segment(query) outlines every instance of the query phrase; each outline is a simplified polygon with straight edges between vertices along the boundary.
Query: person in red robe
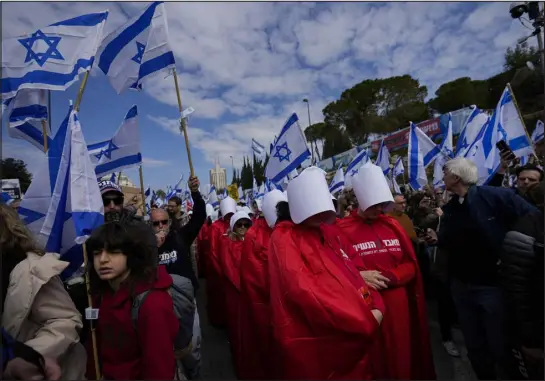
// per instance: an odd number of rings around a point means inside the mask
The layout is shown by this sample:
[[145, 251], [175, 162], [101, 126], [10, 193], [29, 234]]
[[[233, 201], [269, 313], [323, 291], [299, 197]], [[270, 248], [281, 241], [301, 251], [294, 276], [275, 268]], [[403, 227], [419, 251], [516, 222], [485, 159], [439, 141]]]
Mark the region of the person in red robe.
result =
[[228, 231], [230, 219], [236, 211], [236, 201], [230, 197], [227, 197], [220, 202], [220, 212], [222, 217], [213, 223], [210, 228], [209, 237], [209, 267], [207, 267], [207, 284], [206, 288], [207, 292], [207, 313], [209, 323], [216, 327], [225, 327], [226, 322], [225, 317], [225, 300], [223, 282], [224, 279], [223, 270], [219, 261], [220, 249], [220, 239]]
[[335, 214], [324, 172], [316, 167], [308, 167], [288, 184], [289, 211], [293, 220], [277, 223], [270, 239], [269, 254], [270, 300], [271, 309], [272, 339], [270, 357], [271, 379], [337, 379], [373, 379], [368, 360], [368, 351], [378, 331], [384, 308], [380, 295], [368, 288], [350, 257], [356, 254], [334, 223]]
[[378, 166], [368, 163], [359, 169], [358, 174], [352, 178], [352, 185], [359, 204], [359, 208], [337, 223], [348, 238], [368, 269], [362, 273], [369, 286], [380, 291], [387, 310], [381, 325], [380, 332], [371, 352], [371, 360], [375, 379], [418, 380], [427, 380], [436, 379], [431, 349], [426, 307], [420, 271], [411, 241], [405, 231], [397, 221], [383, 212], [394, 200], [382, 171]]
[[201, 229], [197, 238], [197, 247], [198, 259], [197, 263], [198, 269], [198, 274], [200, 278], [206, 278], [206, 268], [209, 267], [208, 260], [209, 262], [209, 235], [212, 223], [213, 223], [212, 216], [214, 213], [214, 209], [212, 205], [206, 203], [206, 208], [207, 218]]
[[269, 289], [268, 259], [269, 241], [273, 228], [277, 221], [277, 204], [282, 203], [287, 207], [287, 199], [280, 190], [274, 190], [265, 194], [262, 206], [264, 218], [258, 218], [245, 236], [243, 251], [240, 268], [241, 298], [241, 333], [243, 357], [247, 360], [242, 373], [238, 375], [240, 379], [270, 379], [268, 365], [270, 356], [269, 351], [269, 344], [271, 335]]
[[250, 216], [245, 211], [239, 211], [234, 213], [230, 220], [230, 230], [220, 238], [220, 248], [219, 261], [222, 268], [224, 277], [225, 313], [227, 325], [227, 331], [235, 367], [235, 372], [237, 375], [243, 372], [244, 365], [247, 360], [242, 355], [242, 347], [240, 319], [240, 265], [245, 235], [252, 224]]

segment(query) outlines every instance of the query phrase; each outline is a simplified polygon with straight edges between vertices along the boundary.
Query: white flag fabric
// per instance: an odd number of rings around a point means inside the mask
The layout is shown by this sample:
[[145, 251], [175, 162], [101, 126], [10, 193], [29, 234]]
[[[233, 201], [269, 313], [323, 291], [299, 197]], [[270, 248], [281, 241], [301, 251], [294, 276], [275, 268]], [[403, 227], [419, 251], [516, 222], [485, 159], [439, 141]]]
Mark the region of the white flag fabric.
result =
[[348, 165], [346, 169], [344, 179], [345, 183], [345, 187], [351, 187], [351, 181], [352, 177], [356, 175], [361, 167], [367, 163], [369, 159], [368, 151], [365, 149], [360, 151]]
[[175, 58], [168, 41], [168, 30], [164, 2], [153, 2], [149, 7], [105, 38], [97, 54], [98, 66], [103, 73], [107, 75], [111, 85], [119, 95], [127, 89], [141, 89], [143, 80], [157, 73], [168, 71], [175, 67]]
[[381, 142], [380, 148], [378, 152], [376, 162], [375, 164], [381, 168], [385, 176], [389, 176], [388, 175], [390, 171], [390, 156], [388, 148], [386, 147], [384, 139]]
[[329, 186], [329, 190], [332, 195], [336, 194], [338, 192], [342, 191], [344, 188], [345, 183], [344, 178], [344, 173], [342, 167], [343, 166], [339, 166]]
[[252, 137], [252, 147], [253, 153], [257, 156], [263, 156], [265, 153], [265, 147], [254, 139]]
[[533, 132], [532, 131], [531, 139], [534, 144], [541, 142], [545, 137], [544, 124], [541, 120], [536, 121], [536, 126]]
[[403, 162], [401, 157], [398, 157], [392, 171], [393, 171], [393, 177], [394, 179], [399, 176], [404, 174], [404, 167]]
[[463, 156], [464, 157], [470, 160], [477, 166], [478, 172], [478, 180], [477, 185], [486, 185], [494, 175], [495, 171], [487, 168], [486, 163], [486, 150], [485, 152], [483, 141], [485, 133], [490, 126], [490, 119], [486, 124], [482, 126], [481, 130], [472, 143], [465, 152]]
[[[23, 89], [18, 92], [16, 96], [7, 101], [7, 109], [6, 111], [8, 123], [8, 135], [13, 138], [25, 140], [44, 152], [44, 142], [42, 121], [48, 120], [47, 95], [47, 90], [39, 89]], [[46, 126], [46, 132], [48, 147], [51, 142], [50, 133], [50, 126]]]
[[208, 194], [208, 196], [207, 203], [213, 206], [214, 208], [219, 207], [219, 201], [217, 196], [216, 189], [214, 185], [212, 185]]
[[69, 262], [68, 266], [61, 275], [63, 279], [67, 278], [82, 265], [83, 259], [82, 243], [92, 230], [103, 223], [103, 204], [93, 166], [86, 151], [86, 146], [76, 112], [71, 109], [55, 136], [40, 168], [27, 191], [18, 211], [27, 226], [47, 252], [59, 253], [62, 260]]
[[93, 64], [96, 52], [102, 37], [103, 28], [109, 12], [102, 12], [83, 15], [55, 23], [26, 35], [6, 39], [2, 41], [2, 99], [13, 98], [20, 89], [34, 89], [65, 90], [78, 79], [80, 73], [90, 70]]
[[272, 182], [276, 183], [288, 175], [291, 171], [295, 170], [310, 156], [310, 152], [306, 143], [305, 137], [298, 123], [299, 119], [296, 113], [293, 113], [284, 125], [280, 134], [274, 145], [272, 152], [266, 167], [265, 174]]
[[458, 157], [458, 156], [463, 157], [467, 151], [469, 147], [475, 140], [477, 136], [482, 129], [485, 124], [488, 123], [489, 116], [484, 112], [475, 106], [473, 104], [472, 110], [465, 123], [458, 137], [456, 145], [456, 149], [455, 156]]
[[414, 190], [422, 189], [428, 182], [425, 168], [436, 158], [439, 153], [439, 149], [435, 143], [418, 127], [412, 122], [410, 124], [408, 150], [408, 171], [409, 183]]
[[123, 122], [115, 134], [111, 139], [89, 145], [88, 149], [91, 160], [96, 167], [95, 169], [97, 178], [116, 171], [137, 166], [142, 163], [142, 157], [140, 147], [140, 142], [138, 128], [138, 117], [137, 106], [133, 106], [126, 115]]
[[435, 188], [444, 186], [443, 179], [443, 168], [448, 160], [454, 157], [453, 146], [453, 139], [452, 116], [449, 112], [448, 119], [447, 130], [445, 136], [442, 141], [439, 148], [440, 152], [435, 160], [434, 167], [434, 172], [433, 185]]

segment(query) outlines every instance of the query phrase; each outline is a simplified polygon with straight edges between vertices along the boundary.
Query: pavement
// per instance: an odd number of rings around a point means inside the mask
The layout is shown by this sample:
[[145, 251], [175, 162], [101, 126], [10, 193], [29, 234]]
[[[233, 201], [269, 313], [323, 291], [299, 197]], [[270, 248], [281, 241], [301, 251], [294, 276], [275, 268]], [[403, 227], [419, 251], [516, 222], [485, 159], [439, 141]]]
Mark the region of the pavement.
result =
[[[225, 331], [219, 330], [208, 324], [206, 310], [206, 279], [200, 279], [201, 286], [197, 295], [197, 301], [201, 321], [202, 339], [202, 368], [201, 372], [204, 380], [232, 380], [236, 379], [234, 374], [229, 345]], [[429, 319], [431, 342], [433, 352], [436, 371], [438, 380], [472, 381], [477, 379], [472, 370], [468, 359], [461, 332], [456, 327], [453, 331], [453, 337], [454, 341], [458, 346], [462, 355], [460, 358], [454, 358], [447, 354], [442, 344], [439, 327], [436, 317], [436, 304], [431, 300], [428, 304]]]

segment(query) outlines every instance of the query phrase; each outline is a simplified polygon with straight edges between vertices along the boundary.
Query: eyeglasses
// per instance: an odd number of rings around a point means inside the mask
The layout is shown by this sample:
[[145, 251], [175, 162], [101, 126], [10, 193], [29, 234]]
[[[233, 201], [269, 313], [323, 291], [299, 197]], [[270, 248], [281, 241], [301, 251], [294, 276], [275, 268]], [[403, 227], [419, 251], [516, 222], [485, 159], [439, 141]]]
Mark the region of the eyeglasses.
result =
[[245, 228], [247, 229], [252, 225], [249, 223], [244, 223], [238, 224], [238, 222], [235, 226], [235, 229]]
[[114, 197], [116, 198], [103, 198], [103, 205], [106, 206], [110, 205], [111, 201], [112, 202], [116, 205], [120, 205], [123, 204], [123, 198], [119, 197]]
[[164, 225], [167, 225], [169, 221], [168, 219], [166, 220], [152, 221], [152, 225], [156, 227], [162, 225], [160, 224]]

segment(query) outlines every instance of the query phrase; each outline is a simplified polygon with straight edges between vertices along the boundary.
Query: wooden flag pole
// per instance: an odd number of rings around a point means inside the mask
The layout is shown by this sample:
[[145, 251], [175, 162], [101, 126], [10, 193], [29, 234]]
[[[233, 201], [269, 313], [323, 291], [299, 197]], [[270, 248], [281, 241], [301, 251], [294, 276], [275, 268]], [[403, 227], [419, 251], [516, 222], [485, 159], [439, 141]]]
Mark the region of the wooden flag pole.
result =
[[[527, 129], [521, 112], [517, 102], [516, 99], [514, 92], [510, 84], [511, 83], [507, 83], [508, 90], [510, 91], [513, 101], [513, 103], [517, 111], [518, 116], [521, 121], [523, 127], [529, 142], [532, 146], [532, 141]], [[537, 157], [534, 152], [532, 155], [537, 159]]]
[[141, 191], [143, 206], [143, 216], [146, 216], [147, 212], [146, 207], [146, 199], [144, 186], [143, 175], [142, 165], [140, 165], [139, 168], [139, 173], [140, 181]]
[[[96, 326], [91, 319], [91, 335], [96, 376], [97, 381], [101, 379], [96, 335]], [[86, 290], [87, 292], [89, 309], [92, 310], [92, 299], [90, 286], [89, 269], [89, 260], [85, 242], [82, 244], [85, 269], [85, 276]], [[82, 82], [80, 85], [77, 98], [73, 110], [75, 111], [79, 111], [83, 94], [88, 80], [89, 72], [90, 71], [86, 71], [83, 78]]]
[[188, 162], [190, 169], [190, 174], [192, 177], [195, 175], [193, 166], [187, 130], [187, 125], [186, 118], [181, 117], [181, 114], [183, 111], [180, 90], [179, 91], [178, 79], [177, 74], [175, 69], [173, 69], [173, 74], [178, 103], [181, 121], [180, 119], [180, 129], [184, 136], [186, 147], [188, 158]]

